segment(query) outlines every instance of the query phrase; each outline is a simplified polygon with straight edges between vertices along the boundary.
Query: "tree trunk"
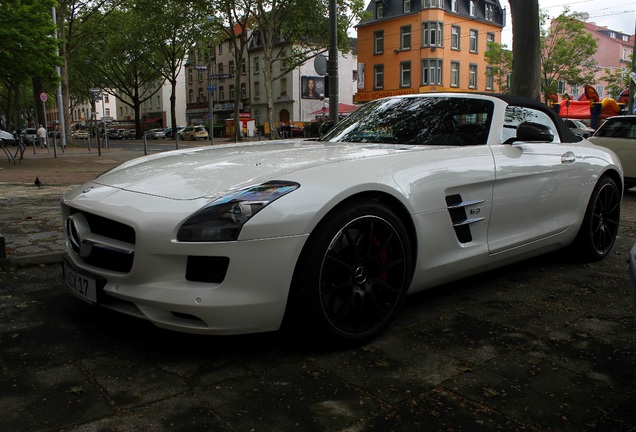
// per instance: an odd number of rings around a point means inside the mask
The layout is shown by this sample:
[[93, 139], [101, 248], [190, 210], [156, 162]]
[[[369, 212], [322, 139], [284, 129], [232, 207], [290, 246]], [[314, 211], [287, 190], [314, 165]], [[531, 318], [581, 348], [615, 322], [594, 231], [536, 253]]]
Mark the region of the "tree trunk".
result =
[[528, 97], [537, 100], [541, 99], [540, 79], [541, 75], [540, 35], [539, 12], [538, 0], [509, 0], [513, 27], [513, 60], [511, 84], [511, 94]]

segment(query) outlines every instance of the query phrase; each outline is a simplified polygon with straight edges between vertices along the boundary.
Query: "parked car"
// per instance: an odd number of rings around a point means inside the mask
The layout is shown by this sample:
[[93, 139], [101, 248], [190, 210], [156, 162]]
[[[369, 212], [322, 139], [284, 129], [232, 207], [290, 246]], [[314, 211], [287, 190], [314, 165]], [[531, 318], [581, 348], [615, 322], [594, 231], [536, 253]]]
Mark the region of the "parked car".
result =
[[204, 139], [208, 139], [209, 137], [207, 129], [203, 126], [189, 126], [184, 129], [180, 134], [182, 140], [191, 140]]
[[146, 132], [146, 137], [150, 139], [164, 139], [166, 138], [165, 134], [164, 129], [160, 129], [156, 128], [158, 129], [151, 129]]
[[76, 130], [72, 132], [71, 135], [74, 138], [82, 139], [86, 139], [89, 137], [89, 133], [88, 130]]
[[432, 93], [392, 97], [371, 101], [334, 126], [320, 141], [286, 140], [199, 147], [140, 158], [124, 163], [62, 197], [68, 255], [63, 266], [67, 288], [81, 300], [146, 319], [162, 328], [202, 334], [235, 334], [276, 330], [284, 324], [301, 330], [303, 340], [325, 339], [338, 344], [362, 344], [384, 331], [409, 294], [567, 246], [584, 260], [601, 260], [612, 251], [618, 228], [623, 185], [620, 164], [615, 153], [576, 137], [546, 104], [516, 96], [451, 93]]
[[123, 129], [110, 129], [109, 128], [108, 133], [109, 140], [120, 140], [124, 138], [124, 134]]
[[[172, 127], [169, 127], [164, 130], [166, 138], [172, 139], [174, 136], [172, 129]], [[177, 129], [177, 133], [179, 133], [183, 131], [186, 127], [187, 126], [178, 126]]]
[[136, 129], [122, 129], [122, 133], [123, 139], [135, 139], [136, 137]]
[[38, 142], [37, 133], [37, 129], [35, 128], [25, 128], [21, 133], [22, 139], [24, 144], [29, 145], [33, 145], [37, 143]]
[[608, 118], [596, 131], [593, 136], [588, 139], [593, 143], [608, 148], [616, 153], [621, 162], [623, 168], [625, 185], [629, 188], [636, 186], [636, 154], [634, 150], [636, 149], [636, 115], [626, 115], [622, 116], [616, 116]]
[[589, 127], [582, 122], [578, 120], [572, 119], [564, 119], [565, 124], [570, 128], [574, 134], [582, 137], [587, 138], [591, 136], [595, 131], [593, 128]]
[[12, 145], [16, 145], [18, 144], [18, 140], [14, 137], [14, 135], [6, 131], [2, 130], [0, 130], [0, 140], [2, 145], [5, 146]]
[[305, 133], [304, 129], [299, 126], [295, 124], [289, 124], [285, 125], [281, 125], [278, 129], [279, 136], [283, 138], [305, 137]]

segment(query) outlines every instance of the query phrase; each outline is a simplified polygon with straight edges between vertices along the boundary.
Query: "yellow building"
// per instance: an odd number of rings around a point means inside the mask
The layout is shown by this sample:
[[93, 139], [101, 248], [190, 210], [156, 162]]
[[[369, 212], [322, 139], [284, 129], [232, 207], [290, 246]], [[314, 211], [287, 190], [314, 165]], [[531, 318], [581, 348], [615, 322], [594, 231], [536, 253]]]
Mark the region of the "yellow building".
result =
[[488, 42], [501, 43], [501, 32], [505, 24], [505, 11], [498, 0], [371, 0], [367, 8], [372, 18], [360, 22], [357, 28], [358, 36], [358, 91], [353, 100], [360, 103], [387, 96], [412, 93], [438, 91], [464, 91], [497, 92], [496, 83], [484, 56]]

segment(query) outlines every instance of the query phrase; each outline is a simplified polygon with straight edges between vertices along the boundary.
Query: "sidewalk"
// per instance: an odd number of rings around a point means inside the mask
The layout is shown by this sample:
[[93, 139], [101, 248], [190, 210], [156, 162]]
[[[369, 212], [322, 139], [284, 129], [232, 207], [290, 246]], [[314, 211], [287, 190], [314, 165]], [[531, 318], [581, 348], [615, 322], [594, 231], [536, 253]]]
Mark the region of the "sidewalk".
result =
[[[107, 170], [133, 158], [143, 156], [143, 152], [118, 149], [119, 148], [103, 149], [100, 157], [96, 149], [68, 148], [63, 154], [59, 148], [55, 158], [52, 149], [36, 149], [36, 155], [28, 147], [20, 164], [9, 163], [5, 160], [0, 161], [0, 206], [3, 210], [0, 214], [0, 261], [4, 258], [26, 262], [35, 260], [42, 262], [58, 261], [65, 248], [65, 244], [60, 209], [60, 200], [63, 195], [74, 187], [92, 179]], [[42, 183], [41, 188], [35, 185], [36, 176]]]

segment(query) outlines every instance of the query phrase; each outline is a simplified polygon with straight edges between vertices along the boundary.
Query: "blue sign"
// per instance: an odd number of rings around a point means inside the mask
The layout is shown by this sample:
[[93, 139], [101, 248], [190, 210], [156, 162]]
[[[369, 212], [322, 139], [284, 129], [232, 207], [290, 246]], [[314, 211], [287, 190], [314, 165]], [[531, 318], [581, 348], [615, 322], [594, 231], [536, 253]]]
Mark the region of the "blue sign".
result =
[[207, 85], [207, 90], [210, 91], [216, 91], [216, 85], [209, 85], [208, 87]]

